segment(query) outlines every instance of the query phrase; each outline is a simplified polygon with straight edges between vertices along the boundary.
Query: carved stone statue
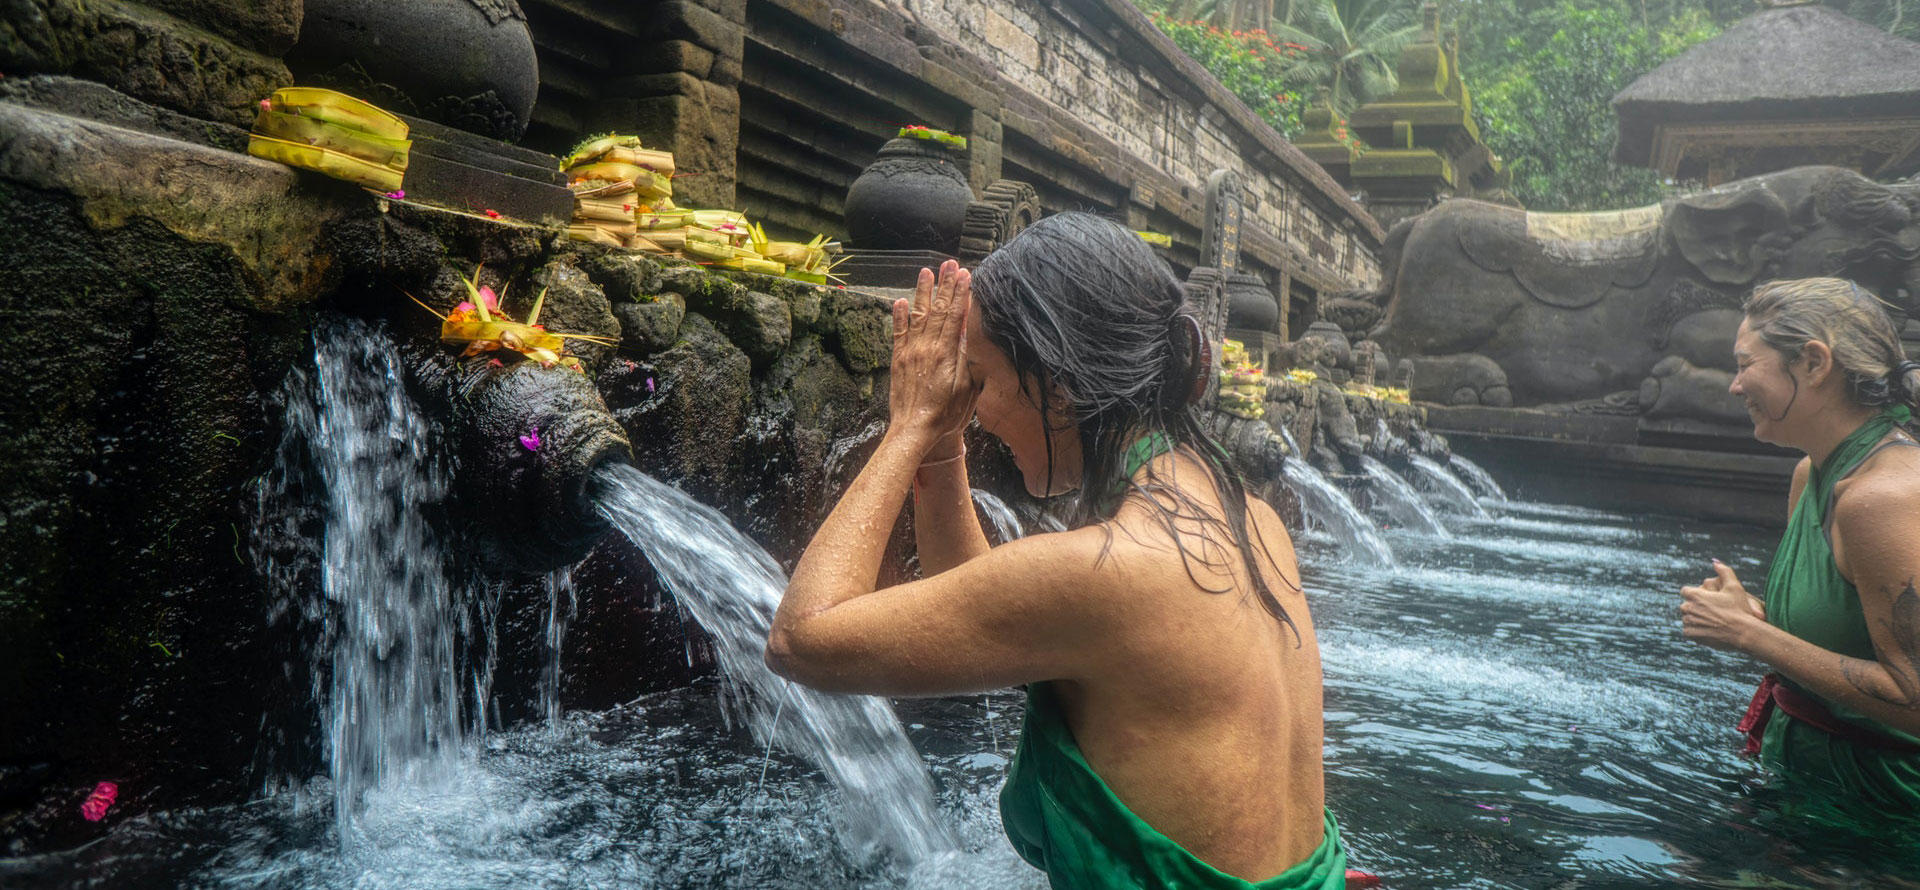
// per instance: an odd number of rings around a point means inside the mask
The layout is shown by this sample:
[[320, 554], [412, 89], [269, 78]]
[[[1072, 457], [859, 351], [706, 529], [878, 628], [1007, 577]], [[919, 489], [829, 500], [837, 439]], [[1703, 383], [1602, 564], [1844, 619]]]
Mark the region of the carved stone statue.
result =
[[[1851, 278], [1905, 316], [1920, 296], [1920, 184], [1880, 185], [1836, 167], [1803, 167], [1739, 181], [1653, 206], [1613, 213], [1543, 214], [1466, 200], [1451, 201], [1395, 227], [1386, 240], [1384, 318], [1371, 334], [1391, 355], [1414, 359], [1417, 398], [1451, 404], [1526, 405], [1590, 401], [1650, 385], [1644, 404], [1682, 410], [1667, 391], [1678, 385], [1696, 394], [1725, 385], [1733, 369], [1731, 347], [1742, 301], [1754, 285], [1772, 279], [1835, 275]], [[1695, 406], [1697, 418], [1726, 420], [1725, 403]], [[1657, 376], [1654, 369], [1671, 356], [1683, 360]]]

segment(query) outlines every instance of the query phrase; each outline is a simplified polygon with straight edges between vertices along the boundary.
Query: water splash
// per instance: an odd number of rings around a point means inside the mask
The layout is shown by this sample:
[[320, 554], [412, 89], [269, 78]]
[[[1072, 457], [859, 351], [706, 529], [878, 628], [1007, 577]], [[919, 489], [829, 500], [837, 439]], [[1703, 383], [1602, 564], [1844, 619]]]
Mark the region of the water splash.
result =
[[1384, 418], [1375, 417], [1374, 422], [1374, 436], [1379, 445], [1379, 451], [1390, 456], [1409, 452], [1410, 448], [1406, 441], [1392, 432]]
[[297, 573], [267, 566], [279, 598], [295, 603], [321, 636], [310, 657], [315, 701], [324, 702], [322, 721], [333, 794], [335, 828], [343, 847], [356, 842], [356, 820], [365, 797], [386, 783], [422, 783], [445, 777], [457, 762], [462, 742], [455, 642], [458, 615], [435, 531], [424, 513], [447, 494], [447, 470], [432, 453], [430, 421], [405, 393], [403, 373], [382, 330], [359, 320], [335, 318], [316, 324], [314, 368], [295, 370], [288, 380], [286, 426], [277, 466], [267, 485], [281, 488], [304, 467], [312, 472], [322, 527], [317, 591], [294, 583]]
[[1316, 469], [1300, 459], [1289, 459], [1283, 463], [1283, 473], [1291, 488], [1300, 499], [1306, 519], [1333, 536], [1341, 550], [1351, 558], [1378, 566], [1394, 566], [1396, 562], [1393, 552], [1368, 518], [1356, 508], [1349, 497]]
[[1024, 537], [1025, 531], [1017, 515], [1004, 501], [991, 493], [974, 487], [971, 491], [973, 500], [999, 542], [1003, 543]]
[[1410, 465], [1425, 484], [1424, 488], [1431, 501], [1453, 512], [1476, 518], [1488, 518], [1488, 512], [1478, 501], [1473, 491], [1457, 477], [1432, 460], [1414, 453], [1408, 457]]
[[822, 769], [846, 798], [839, 814], [843, 839], [859, 859], [889, 852], [897, 860], [911, 863], [954, 850], [957, 842], [935, 813], [932, 783], [887, 702], [877, 697], [824, 694], [777, 677], [765, 664], [764, 651], [774, 615], [787, 582], [774, 560], [713, 509], [627, 465], [609, 465], [596, 471], [593, 482], [602, 514], [645, 553], [676, 601], [708, 631], [725, 678], [728, 702], [761, 742], [798, 754]]
[[1479, 495], [1504, 504], [1510, 499], [1495, 479], [1482, 467], [1461, 455], [1455, 454], [1450, 457], [1449, 466], [1463, 478], [1472, 485]]
[[547, 597], [547, 622], [545, 635], [546, 655], [539, 686], [539, 706], [549, 728], [558, 728], [562, 710], [559, 702], [563, 644], [570, 623], [577, 615], [578, 604], [570, 566], [552, 572], [542, 581]]
[[1452, 537], [1432, 509], [1415, 489], [1404, 479], [1376, 459], [1364, 455], [1359, 458], [1364, 471], [1371, 481], [1374, 501], [1393, 520], [1416, 532], [1443, 539]]

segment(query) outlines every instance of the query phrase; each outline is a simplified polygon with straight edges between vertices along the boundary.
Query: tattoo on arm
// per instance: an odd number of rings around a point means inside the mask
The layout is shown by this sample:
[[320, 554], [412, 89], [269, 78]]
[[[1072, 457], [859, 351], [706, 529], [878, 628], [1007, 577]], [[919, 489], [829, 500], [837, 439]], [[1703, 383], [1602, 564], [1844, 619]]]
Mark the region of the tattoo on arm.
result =
[[[1843, 675], [1856, 690], [1876, 700], [1912, 709], [1920, 709], [1920, 695], [1913, 694], [1920, 685], [1920, 592], [1916, 592], [1915, 579], [1910, 577], [1900, 592], [1892, 597], [1889, 619], [1881, 622], [1890, 637], [1892, 652], [1879, 652], [1879, 659], [1901, 694], [1891, 698], [1871, 683], [1862, 669], [1852, 660], [1843, 663]], [[1890, 584], [1882, 591], [1891, 594], [1893, 589]]]

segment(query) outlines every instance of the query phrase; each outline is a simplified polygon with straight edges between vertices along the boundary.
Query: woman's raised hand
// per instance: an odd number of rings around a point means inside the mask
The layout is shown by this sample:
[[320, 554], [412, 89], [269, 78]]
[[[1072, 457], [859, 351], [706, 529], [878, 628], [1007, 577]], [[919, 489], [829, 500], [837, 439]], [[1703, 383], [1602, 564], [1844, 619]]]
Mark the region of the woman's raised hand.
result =
[[961, 434], [972, 417], [977, 390], [965, 358], [967, 319], [971, 306], [970, 273], [951, 260], [942, 265], [937, 278], [931, 270], [921, 270], [913, 301], [897, 300], [893, 306], [894, 333], [890, 388], [891, 425], [895, 431], [921, 438], [928, 459], [943, 459], [959, 453]]

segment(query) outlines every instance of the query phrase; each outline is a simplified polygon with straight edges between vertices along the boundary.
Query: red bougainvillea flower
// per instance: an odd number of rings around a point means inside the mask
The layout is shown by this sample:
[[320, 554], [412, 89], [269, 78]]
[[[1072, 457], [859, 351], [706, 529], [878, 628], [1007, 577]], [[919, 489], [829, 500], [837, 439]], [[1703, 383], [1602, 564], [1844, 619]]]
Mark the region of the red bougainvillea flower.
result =
[[117, 783], [104, 781], [98, 783], [81, 806], [81, 813], [87, 821], [97, 822], [102, 819], [117, 797]]
[[501, 214], [491, 208], [484, 210], [485, 215], [491, 219], [501, 219]]

